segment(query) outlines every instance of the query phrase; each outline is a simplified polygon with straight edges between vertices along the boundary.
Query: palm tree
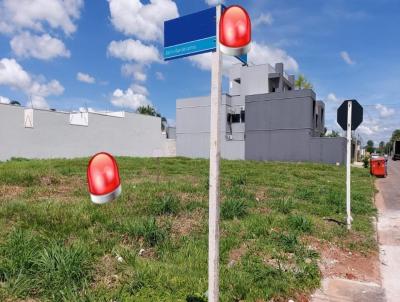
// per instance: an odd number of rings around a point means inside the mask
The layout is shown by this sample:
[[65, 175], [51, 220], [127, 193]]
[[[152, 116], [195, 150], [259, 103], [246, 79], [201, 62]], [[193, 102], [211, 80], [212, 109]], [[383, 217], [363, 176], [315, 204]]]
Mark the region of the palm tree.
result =
[[299, 90], [302, 89], [313, 89], [313, 85], [306, 79], [304, 75], [300, 74], [295, 82], [295, 88], [296, 86]]
[[140, 114], [153, 116], [157, 116], [157, 113], [153, 106], [147, 105], [145, 106], [141, 106], [137, 108], [136, 112]]

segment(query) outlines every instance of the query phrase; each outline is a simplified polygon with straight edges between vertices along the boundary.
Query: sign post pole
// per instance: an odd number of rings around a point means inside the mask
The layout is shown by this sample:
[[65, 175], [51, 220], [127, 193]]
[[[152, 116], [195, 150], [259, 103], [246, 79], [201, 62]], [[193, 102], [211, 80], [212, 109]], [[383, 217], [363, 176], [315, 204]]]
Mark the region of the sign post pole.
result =
[[347, 143], [346, 166], [346, 200], [347, 222], [347, 229], [350, 230], [353, 219], [351, 216], [351, 152], [352, 134], [352, 130], [356, 130], [363, 121], [363, 107], [359, 104], [357, 100], [353, 99], [351, 100], [347, 100], [343, 102], [337, 111], [337, 122], [343, 130], [347, 131]]
[[[221, 94], [222, 90], [221, 84], [222, 80], [222, 55], [220, 51], [219, 43], [217, 43], [216, 51], [212, 53], [211, 97], [211, 112], [210, 135], [210, 158], [209, 181], [209, 237], [208, 272], [208, 302], [219, 302], [219, 217], [219, 187], [220, 183], [219, 179], [220, 171], [220, 122], [221, 102], [222, 98]], [[219, 23], [221, 15], [221, 5], [218, 4], [216, 13], [217, 41], [219, 41]]]
[[346, 199], [347, 221], [347, 229], [350, 230], [351, 228], [352, 217], [351, 216], [351, 145], [352, 139], [351, 135], [352, 131], [352, 101], [348, 101], [347, 120], [347, 152], [346, 173]]

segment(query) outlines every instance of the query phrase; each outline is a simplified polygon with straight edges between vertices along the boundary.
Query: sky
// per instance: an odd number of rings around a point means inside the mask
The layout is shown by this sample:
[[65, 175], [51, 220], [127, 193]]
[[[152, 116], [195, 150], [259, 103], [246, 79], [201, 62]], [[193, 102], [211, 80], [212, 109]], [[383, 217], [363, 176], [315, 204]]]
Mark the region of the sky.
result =
[[[24, 105], [40, 108], [54, 108], [58, 110], [78, 110], [82, 108], [116, 111], [122, 110], [135, 111], [138, 106], [151, 104], [174, 125], [176, 99], [207, 95], [210, 91], [210, 53], [167, 62], [163, 62], [163, 21], [202, 10], [222, 2], [213, 0], [45, 0], [0, 0], [0, 102], [18, 101]], [[393, 130], [400, 127], [400, 37], [399, 32], [400, 0], [280, 0], [235, 1], [225, 0], [224, 5], [240, 4], [245, 8], [251, 16], [253, 31], [253, 42], [249, 57], [250, 62], [257, 64], [284, 62], [287, 73], [298, 75], [303, 73], [313, 85], [318, 99], [325, 101], [327, 109], [326, 125], [329, 130], [339, 130], [336, 120], [336, 110], [344, 99], [357, 99], [364, 107], [364, 121], [357, 131], [363, 142], [372, 139], [377, 145], [381, 140], [388, 141]], [[232, 61], [226, 58], [225, 67]]]

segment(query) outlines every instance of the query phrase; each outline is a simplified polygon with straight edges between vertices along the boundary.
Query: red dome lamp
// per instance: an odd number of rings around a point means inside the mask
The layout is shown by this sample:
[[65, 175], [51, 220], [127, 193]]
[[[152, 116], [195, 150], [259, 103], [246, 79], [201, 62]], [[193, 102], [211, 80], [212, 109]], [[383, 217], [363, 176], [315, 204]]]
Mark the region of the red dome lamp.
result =
[[105, 152], [101, 152], [93, 156], [89, 162], [87, 170], [87, 178], [90, 196], [93, 203], [99, 204], [103, 204], [111, 201], [117, 198], [121, 193], [121, 186], [119, 172], [117, 164], [115, 158], [111, 155]]
[[228, 55], [235, 56], [240, 56], [245, 54], [249, 52], [251, 44], [251, 23], [249, 15], [245, 9], [238, 5], [234, 5], [229, 7], [223, 11], [220, 21], [219, 28], [219, 32], [220, 48], [222, 52]]

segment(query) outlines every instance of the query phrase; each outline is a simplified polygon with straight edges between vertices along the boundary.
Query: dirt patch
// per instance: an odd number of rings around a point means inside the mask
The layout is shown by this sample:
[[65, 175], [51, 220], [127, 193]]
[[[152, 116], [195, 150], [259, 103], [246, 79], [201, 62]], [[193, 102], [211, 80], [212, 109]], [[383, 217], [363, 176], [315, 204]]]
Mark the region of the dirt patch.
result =
[[260, 214], [269, 214], [271, 211], [272, 210], [268, 207], [258, 207], [256, 208], [251, 208], [250, 211], [251, 213]]
[[51, 177], [41, 177], [41, 186], [34, 190], [30, 189], [29, 193], [30, 194], [26, 193], [26, 197], [30, 199], [46, 199], [51, 198], [60, 201], [68, 202], [76, 198], [74, 192], [86, 186], [86, 180], [80, 177], [63, 177], [59, 179], [55, 180]]
[[109, 289], [116, 288], [119, 283], [119, 277], [117, 274], [117, 260], [112, 255], [108, 254], [103, 256], [96, 266], [95, 271], [94, 280], [91, 287], [98, 287], [103, 286]]
[[193, 232], [198, 230], [201, 225], [201, 223], [204, 219], [204, 214], [205, 214], [203, 209], [197, 209], [192, 212], [180, 214], [173, 219], [171, 229], [171, 233], [172, 237], [179, 237], [186, 236]]
[[138, 254], [140, 257], [148, 259], [155, 259], [157, 258], [157, 254], [155, 249], [153, 248], [148, 248], [144, 249], [144, 248], [140, 250]]
[[372, 252], [366, 255], [365, 254], [341, 248], [329, 242], [310, 237], [305, 240], [311, 248], [316, 250], [320, 253], [321, 257], [319, 261], [319, 267], [324, 278], [331, 277], [338, 277], [352, 280], [372, 282], [380, 284], [380, 270], [379, 255], [377, 251]]
[[255, 193], [255, 200], [258, 202], [266, 201], [267, 199], [267, 192], [266, 188], [264, 188], [257, 190]]
[[25, 188], [17, 186], [3, 185], [1, 185], [0, 188], [0, 199], [10, 199], [18, 197], [18, 196], [24, 192]]
[[231, 267], [233, 266], [240, 261], [240, 260], [247, 252], [249, 248], [249, 247], [248, 243], [245, 242], [241, 244], [241, 246], [235, 249], [232, 249], [229, 254], [228, 266]]

